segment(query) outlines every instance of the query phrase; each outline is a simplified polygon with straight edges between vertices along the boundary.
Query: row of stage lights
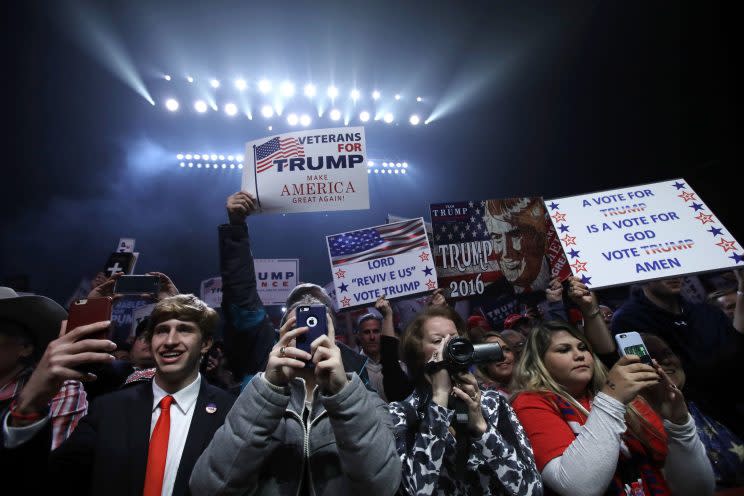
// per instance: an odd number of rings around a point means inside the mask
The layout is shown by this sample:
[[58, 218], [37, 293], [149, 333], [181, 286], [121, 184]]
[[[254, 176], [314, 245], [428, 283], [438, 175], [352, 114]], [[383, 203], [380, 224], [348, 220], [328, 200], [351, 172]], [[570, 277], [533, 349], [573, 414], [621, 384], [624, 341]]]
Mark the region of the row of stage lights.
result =
[[[373, 116], [369, 111], [361, 111], [358, 115], [359, 121], [365, 123], [373, 119], [377, 121], [381, 120], [388, 124], [392, 124], [395, 120], [395, 115], [391, 112], [380, 112]], [[301, 125], [307, 128], [312, 122], [312, 117], [308, 114], [304, 114], [288, 113], [286, 120], [288, 125], [293, 126]], [[275, 108], [268, 104], [261, 107], [261, 114], [264, 118], [269, 119], [281, 114]], [[234, 103], [228, 103], [223, 106], [223, 110], [227, 116], [232, 117], [236, 116], [239, 112], [238, 106]], [[196, 112], [202, 114], [207, 112], [210, 107], [205, 100], [196, 100], [193, 107]], [[178, 100], [170, 98], [165, 101], [165, 108], [172, 112], [177, 112], [181, 106]], [[332, 108], [328, 113], [329, 118], [333, 121], [340, 121], [342, 118], [342, 111], [336, 108]], [[415, 126], [421, 123], [421, 118], [416, 114], [411, 114], [408, 120], [410, 124]], [[246, 112], [245, 114], [249, 120], [253, 119], [252, 113]], [[349, 118], [343, 119], [347, 125]], [[318, 116], [322, 117], [323, 113], [319, 111]], [[216, 105], [211, 108], [216, 111]]]
[[[279, 95], [285, 98], [292, 98], [296, 93], [295, 85], [290, 81], [284, 81], [279, 86]], [[258, 92], [264, 95], [270, 95], [274, 90], [274, 85], [269, 79], [261, 79], [256, 84], [256, 88]], [[307, 83], [303, 88], [304, 97], [311, 98], [317, 97], [318, 89], [316, 85], [312, 83]], [[334, 85], [329, 85], [326, 90], [326, 94], [332, 101], [339, 97], [340, 91], [338, 87]], [[241, 92], [248, 90], [248, 82], [242, 78], [238, 78], [233, 81], [235, 89]], [[358, 88], [353, 88], [349, 93], [349, 97], [354, 103], [362, 98], [362, 93]], [[209, 80], [209, 85], [216, 90], [222, 86], [221, 81], [213, 78]], [[382, 99], [382, 93], [378, 90], [373, 90], [370, 94], [372, 100], [376, 101]], [[186, 76], [186, 81], [192, 85], [197, 81], [191, 76]], [[394, 95], [395, 101], [399, 101], [404, 98], [399, 92]], [[166, 81], [170, 81], [174, 78], [167, 74], [163, 76]], [[423, 102], [423, 97], [417, 95], [416, 102]]]
[[[222, 169], [243, 170], [243, 155], [205, 154], [178, 153], [176, 157], [181, 168], [189, 168]], [[386, 161], [378, 162], [374, 160], [367, 160], [368, 174], [407, 174], [408, 168], [408, 162], [398, 162]], [[219, 163], [225, 159], [226, 162]]]

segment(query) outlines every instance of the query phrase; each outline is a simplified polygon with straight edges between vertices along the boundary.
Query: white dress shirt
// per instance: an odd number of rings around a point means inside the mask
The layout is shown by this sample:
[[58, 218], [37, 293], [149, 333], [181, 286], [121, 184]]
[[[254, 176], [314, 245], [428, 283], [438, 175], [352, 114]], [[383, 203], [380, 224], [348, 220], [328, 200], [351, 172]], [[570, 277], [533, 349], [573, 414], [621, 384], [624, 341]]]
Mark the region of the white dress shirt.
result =
[[[171, 496], [182, 454], [186, 441], [201, 383], [200, 373], [191, 384], [171, 395], [174, 399], [170, 408], [170, 428], [164, 477], [161, 496]], [[150, 430], [151, 436], [161, 412], [159, 405], [161, 399], [169, 394], [157, 385], [156, 381], [152, 380], [153, 399], [152, 414]]]

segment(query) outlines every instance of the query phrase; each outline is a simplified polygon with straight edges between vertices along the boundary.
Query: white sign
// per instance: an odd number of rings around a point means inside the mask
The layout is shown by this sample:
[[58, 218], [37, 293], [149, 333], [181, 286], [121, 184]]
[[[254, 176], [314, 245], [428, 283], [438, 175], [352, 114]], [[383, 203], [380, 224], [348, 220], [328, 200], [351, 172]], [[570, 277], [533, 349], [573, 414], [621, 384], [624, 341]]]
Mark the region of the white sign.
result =
[[122, 252], [133, 253], [135, 244], [135, 238], [120, 238], [119, 242], [117, 246], [117, 252]]
[[[254, 259], [254, 264], [256, 275], [256, 281], [259, 297], [264, 305], [283, 305], [292, 289], [298, 284], [299, 270], [299, 259]], [[214, 309], [220, 307], [222, 302], [222, 277], [215, 277], [202, 281], [200, 291], [201, 299]]]
[[132, 313], [132, 317], [131, 336], [135, 336], [137, 326], [139, 325], [142, 320], [150, 315], [155, 307], [156, 304], [153, 303], [134, 309]]
[[221, 306], [222, 298], [222, 282], [221, 277], [214, 277], [202, 281], [200, 287], [200, 299], [206, 303], [210, 308], [218, 308]]
[[255, 259], [254, 262], [256, 273], [258, 293], [264, 305], [283, 305], [292, 289], [298, 284], [299, 264], [299, 259]]
[[574, 274], [593, 289], [704, 272], [744, 267], [744, 251], [739, 243], [684, 180], [679, 179], [651, 184], [544, 201]]
[[278, 135], [248, 142], [246, 148], [241, 190], [253, 193], [257, 198], [261, 212], [281, 213], [369, 209], [369, 198], [365, 135], [363, 127], [344, 127], [328, 129], [309, 130]]
[[326, 238], [338, 305], [341, 309], [374, 304], [378, 297], [384, 295], [389, 299], [393, 299], [433, 290], [438, 287], [434, 263], [422, 218], [421, 218], [328, 236]]

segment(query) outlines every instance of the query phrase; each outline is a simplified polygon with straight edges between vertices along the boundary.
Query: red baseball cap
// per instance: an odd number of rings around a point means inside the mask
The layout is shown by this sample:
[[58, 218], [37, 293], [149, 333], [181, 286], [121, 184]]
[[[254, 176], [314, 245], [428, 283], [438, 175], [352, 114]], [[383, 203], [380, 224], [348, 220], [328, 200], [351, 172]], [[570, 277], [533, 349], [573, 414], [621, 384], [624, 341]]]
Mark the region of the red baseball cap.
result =
[[483, 317], [479, 315], [473, 315], [467, 318], [467, 329], [469, 330], [475, 327], [480, 327], [489, 331], [491, 328], [487, 320]]
[[522, 320], [530, 320], [523, 315], [519, 314], [509, 314], [504, 321], [504, 329], [512, 329], [516, 324]]

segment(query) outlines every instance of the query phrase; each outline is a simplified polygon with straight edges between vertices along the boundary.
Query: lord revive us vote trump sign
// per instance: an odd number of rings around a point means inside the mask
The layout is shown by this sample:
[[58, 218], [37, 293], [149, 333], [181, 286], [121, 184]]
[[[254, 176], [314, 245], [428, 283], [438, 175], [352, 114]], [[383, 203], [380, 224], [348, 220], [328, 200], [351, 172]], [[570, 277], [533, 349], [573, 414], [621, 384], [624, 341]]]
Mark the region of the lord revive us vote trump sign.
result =
[[366, 161], [366, 147], [364, 127], [345, 127], [302, 131], [277, 135], [248, 142], [246, 146], [245, 161], [242, 180], [242, 190], [256, 195], [261, 212], [281, 213], [369, 209], [368, 175]]
[[711, 211], [684, 179], [675, 180], [550, 200], [545, 202], [573, 273], [592, 289], [697, 273], [744, 267], [744, 252], [741, 245]]
[[378, 297], [384, 295], [389, 299], [430, 291], [437, 288], [437, 280], [423, 219], [419, 218], [328, 236], [326, 236], [334, 285], [336, 289], [335, 297], [340, 309], [367, 305], [376, 301]]

